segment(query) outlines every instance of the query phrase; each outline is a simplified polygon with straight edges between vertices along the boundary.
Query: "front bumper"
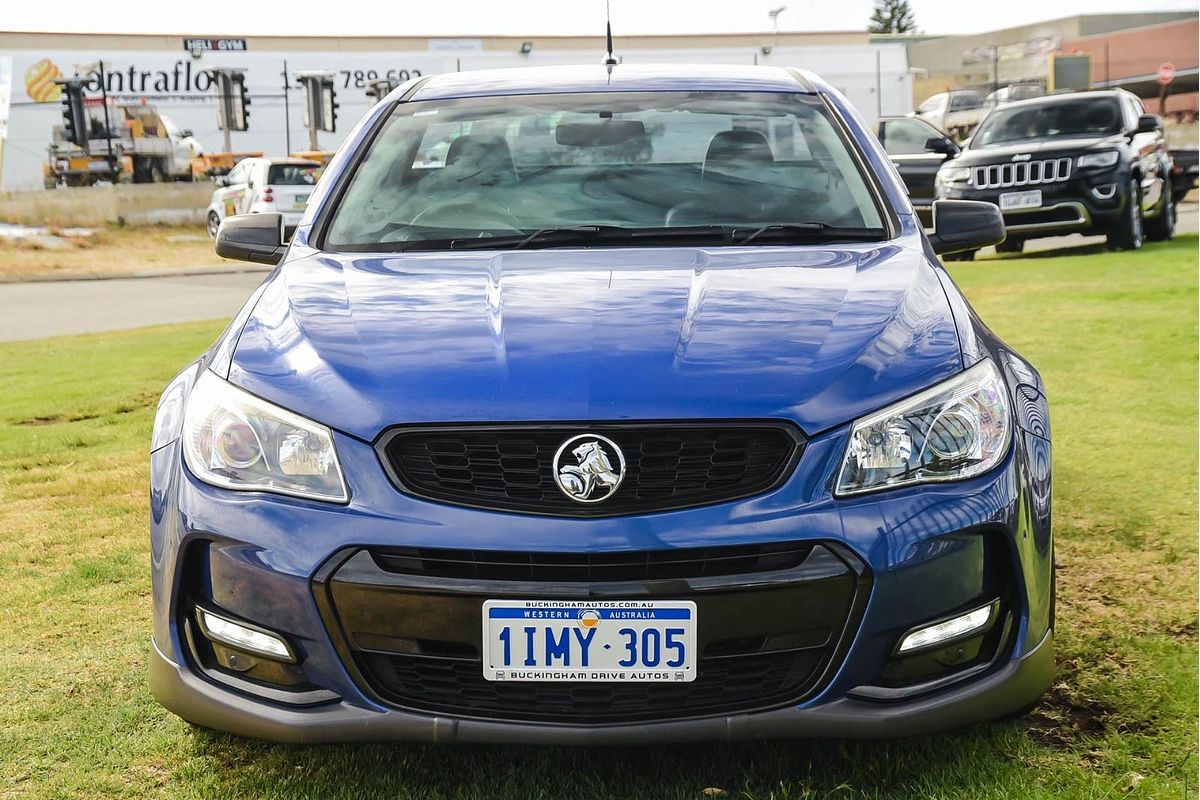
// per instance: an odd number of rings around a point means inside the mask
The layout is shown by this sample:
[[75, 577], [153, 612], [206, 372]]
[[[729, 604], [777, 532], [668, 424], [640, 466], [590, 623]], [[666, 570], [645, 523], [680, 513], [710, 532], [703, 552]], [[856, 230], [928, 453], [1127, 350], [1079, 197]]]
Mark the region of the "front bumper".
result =
[[1110, 169], [1102, 171], [1078, 173], [1069, 180], [1057, 183], [1015, 186], [1008, 188], [979, 189], [963, 184], [938, 184], [938, 199], [972, 200], [988, 202], [999, 206], [1001, 194], [1037, 190], [1042, 191], [1042, 205], [1037, 208], [1007, 210], [1002, 212], [1008, 235], [1025, 239], [1078, 233], [1089, 234], [1104, 234], [1121, 221], [1128, 199], [1129, 176], [1117, 170]]
[[[646, 516], [599, 519], [541, 518], [452, 507], [407, 497], [390, 484], [371, 445], [336, 434], [337, 445], [354, 494], [348, 507], [219, 490], [197, 482], [182, 464], [174, 444], [153, 453], [151, 462], [155, 621], [152, 688], [160, 702], [191, 722], [249, 736], [296, 742], [387, 740], [595, 743], [799, 736], [893, 737], [918, 734], [1003, 716], [1034, 702], [1052, 680], [1049, 442], [1018, 430], [1011, 453], [997, 470], [970, 481], [897, 490], [836, 502], [827, 489], [848, 433], [844, 429], [811, 439], [791, 479], [769, 493], [735, 502]], [[345, 554], [372, 548], [424, 547], [591, 553], [607, 553], [786, 542], [825, 543], [859, 565], [859, 605], [830, 614], [831, 624], [844, 622], [818, 679], [768, 702], [657, 713], [653, 718], [604, 721], [511, 716], [498, 709], [419, 705], [382, 693], [377, 682], [365, 678], [351, 646], [346, 612], [333, 615], [322, 597]], [[1002, 638], [983, 662], [945, 680], [901, 686], [885, 680], [898, 638], [911, 627], [987, 600], [1000, 593], [1008, 613]], [[194, 601], [284, 634], [301, 655], [302, 684], [290, 693], [224, 677], [196, 659], [186, 622]], [[416, 591], [429, 624], [446, 640], [478, 623], [478, 608], [489, 595], [543, 597], [552, 585], [457, 587], [438, 581]], [[711, 588], [695, 581], [638, 585], [577, 587], [578, 597], [646, 592], [653, 596], [700, 600]], [[409, 635], [385, 629], [401, 608], [413, 609], [413, 586], [384, 586], [370, 633]], [[742, 605], [744, 617], [759, 622], [771, 605], [762, 576], [745, 576], [724, 588], [753, 595], [758, 605]], [[808, 600], [783, 601], [800, 620], [837, 596], [817, 593]], [[811, 573], [777, 577], [780, 591], [803, 591]], [[337, 600], [335, 611], [345, 612], [350, 601]], [[368, 617], [372, 603], [358, 602]]]

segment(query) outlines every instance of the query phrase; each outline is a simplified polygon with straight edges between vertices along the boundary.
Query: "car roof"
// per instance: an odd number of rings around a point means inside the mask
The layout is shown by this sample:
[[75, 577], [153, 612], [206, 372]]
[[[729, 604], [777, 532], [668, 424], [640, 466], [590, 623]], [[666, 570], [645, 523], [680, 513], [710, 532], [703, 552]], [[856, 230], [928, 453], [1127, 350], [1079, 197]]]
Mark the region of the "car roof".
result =
[[1118, 99], [1129, 94], [1120, 90], [1098, 90], [1096, 91], [1076, 92], [1048, 95], [1008, 102], [1004, 105], [1006, 109], [1018, 108], [1042, 104], [1050, 104], [1056, 102], [1084, 98], [1109, 98]]
[[258, 160], [264, 161], [272, 166], [277, 165], [321, 166], [319, 162], [308, 159], [289, 157], [265, 157]]
[[611, 69], [603, 64], [544, 67], [526, 67], [439, 74], [422, 83], [410, 100], [417, 101], [463, 97], [566, 93], [706, 90], [715, 91], [814, 92], [814, 86], [804, 74], [778, 67], [739, 65], [660, 64], [614, 65]]

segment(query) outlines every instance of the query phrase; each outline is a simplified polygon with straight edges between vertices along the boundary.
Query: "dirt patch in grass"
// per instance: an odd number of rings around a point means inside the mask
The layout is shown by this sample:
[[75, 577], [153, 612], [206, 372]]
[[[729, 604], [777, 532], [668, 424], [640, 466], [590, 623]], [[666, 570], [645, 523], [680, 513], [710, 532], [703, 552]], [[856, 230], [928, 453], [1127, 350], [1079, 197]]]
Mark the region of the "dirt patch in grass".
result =
[[1076, 749], [1083, 741], [1102, 738], [1108, 730], [1108, 723], [1116, 713], [1114, 708], [1102, 702], [1091, 700], [1079, 700], [1071, 696], [1071, 692], [1062, 684], [1058, 684], [1045, 696], [1040, 704], [1029, 715], [1029, 726], [1026, 732], [1030, 739], [1042, 745], [1060, 750]]
[[1165, 625], [1160, 628], [1160, 633], [1182, 642], [1195, 644], [1198, 634], [1198, 628], [1197, 621], [1193, 621], [1175, 625], [1169, 624]]
[[[1159, 722], [1152, 717], [1138, 716], [1090, 693], [1087, 687], [1095, 681], [1095, 675], [1082, 675], [1080, 665], [1072, 660], [1066, 660], [1058, 665], [1058, 680], [1027, 717], [1026, 736], [1039, 744], [1059, 750], [1084, 750], [1097, 741], [1113, 733], [1121, 735], [1152, 735], [1159, 730]], [[1108, 660], [1105, 670], [1114, 679], [1119, 679], [1119, 675], [1136, 673], [1141, 667], [1117, 658]]]
[[0, 239], [0, 282], [27, 280], [120, 275], [151, 271], [216, 266], [235, 263], [217, 256], [210, 241], [200, 228], [171, 226], [135, 227], [110, 227], [97, 229], [91, 236], [68, 236], [51, 239], [54, 245], [39, 240]]
[[35, 417], [19, 421], [17, 424], [25, 426], [47, 426], [60, 424], [71, 421], [66, 415], [56, 414], [57, 415]]
[[54, 414], [33, 416], [17, 421], [18, 425], [30, 427], [50, 426], [96, 419], [106, 416], [129, 414], [141, 410], [154, 407], [157, 403], [158, 397], [151, 392], [140, 392], [130, 398], [119, 402], [109, 410], [96, 412], [90, 411], [85, 411], [69, 414]]

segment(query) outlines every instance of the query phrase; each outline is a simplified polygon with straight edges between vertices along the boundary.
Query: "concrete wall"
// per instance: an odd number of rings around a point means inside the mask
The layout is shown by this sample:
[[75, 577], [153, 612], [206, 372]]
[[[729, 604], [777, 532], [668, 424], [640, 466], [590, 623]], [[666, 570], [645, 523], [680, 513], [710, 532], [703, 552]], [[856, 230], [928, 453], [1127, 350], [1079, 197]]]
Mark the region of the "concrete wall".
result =
[[98, 226], [108, 224], [144, 225], [151, 224], [201, 224], [213, 190], [211, 182], [68, 188], [0, 193], [0, 221], [15, 224], [66, 226]]

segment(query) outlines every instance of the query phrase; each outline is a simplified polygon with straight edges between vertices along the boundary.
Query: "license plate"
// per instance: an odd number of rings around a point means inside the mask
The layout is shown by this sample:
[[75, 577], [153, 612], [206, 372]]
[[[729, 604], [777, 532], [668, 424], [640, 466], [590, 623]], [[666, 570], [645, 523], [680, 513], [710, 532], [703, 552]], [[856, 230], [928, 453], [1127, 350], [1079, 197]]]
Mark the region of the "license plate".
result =
[[1002, 193], [999, 198], [999, 206], [1001, 210], [1008, 210], [1028, 208], [1039, 208], [1042, 204], [1042, 194], [1041, 190], [1030, 190], [1028, 191]]
[[298, 195], [294, 197], [293, 208], [296, 210], [303, 210], [306, 206], [309, 197], [308, 193], [304, 195]]
[[483, 606], [483, 676], [490, 681], [657, 682], [690, 682], [696, 678], [696, 607], [693, 601], [616, 601], [487, 600]]

